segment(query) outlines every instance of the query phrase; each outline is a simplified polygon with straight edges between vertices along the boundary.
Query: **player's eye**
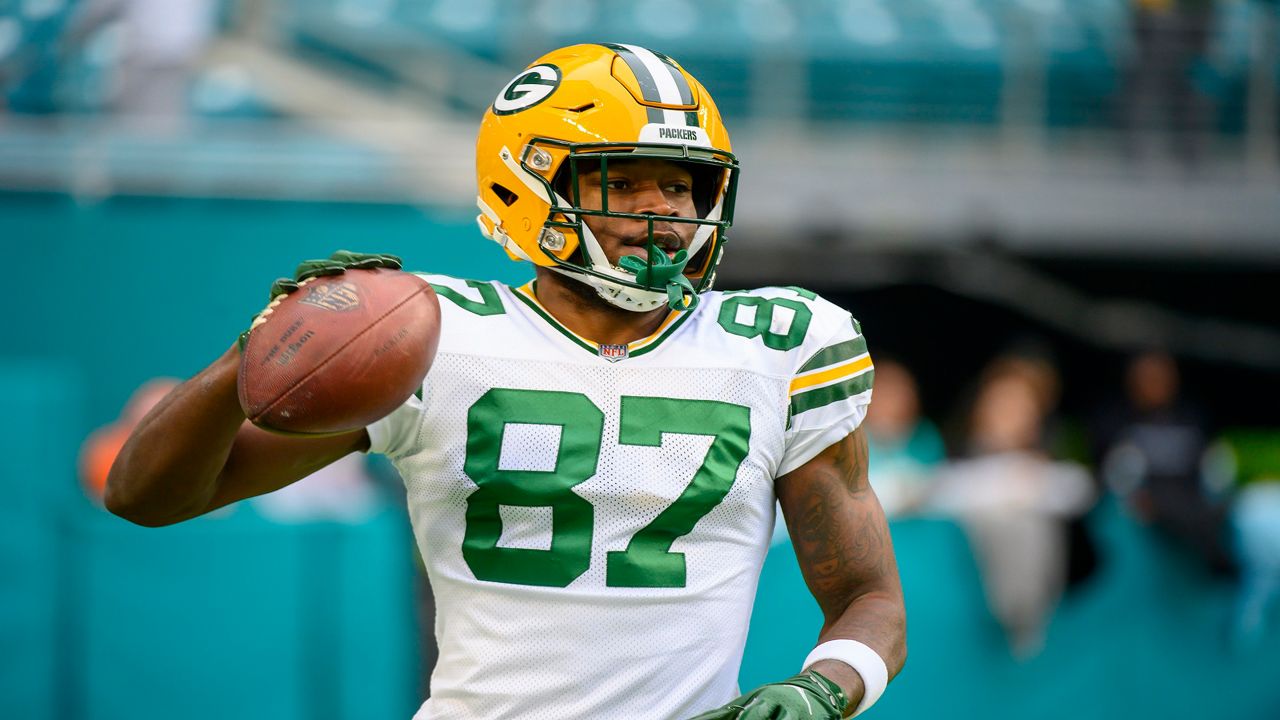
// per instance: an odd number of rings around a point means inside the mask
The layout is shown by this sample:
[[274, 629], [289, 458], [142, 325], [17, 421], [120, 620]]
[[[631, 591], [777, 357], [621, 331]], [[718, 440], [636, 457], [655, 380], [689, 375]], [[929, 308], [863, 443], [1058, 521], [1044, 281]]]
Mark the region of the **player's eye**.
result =
[[628, 186], [628, 180], [621, 178], [611, 178], [606, 182], [606, 187], [610, 190], [625, 190]]
[[667, 185], [665, 189], [668, 192], [678, 194], [687, 194], [691, 192], [691, 188], [690, 184], [683, 182], [674, 182]]

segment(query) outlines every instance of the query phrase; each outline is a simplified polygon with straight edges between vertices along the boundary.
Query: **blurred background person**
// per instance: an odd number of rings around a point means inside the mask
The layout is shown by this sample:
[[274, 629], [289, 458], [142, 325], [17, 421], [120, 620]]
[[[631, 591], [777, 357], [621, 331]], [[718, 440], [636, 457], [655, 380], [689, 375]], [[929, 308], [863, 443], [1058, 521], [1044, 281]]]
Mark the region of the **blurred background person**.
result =
[[91, 432], [82, 444], [79, 459], [80, 477], [85, 493], [96, 502], [101, 504], [108, 474], [112, 464], [132, 431], [151, 409], [157, 405], [181, 381], [175, 378], [161, 377], [146, 382], [131, 395], [116, 420]]
[[192, 76], [216, 29], [218, 0], [81, 0], [71, 20], [62, 44], [67, 55], [106, 33], [113, 34], [108, 47], [118, 56], [108, 94], [110, 109], [119, 114], [143, 119], [152, 130], [174, 131], [188, 114]]
[[1202, 158], [1207, 135], [1213, 123], [1214, 108], [1211, 99], [1199, 86], [1208, 71], [1207, 53], [1215, 14], [1216, 0], [1130, 0], [1132, 44], [1127, 64], [1125, 81], [1118, 96], [1129, 132], [1130, 149], [1139, 160], [1158, 160], [1171, 154], [1184, 163], [1194, 163]]
[[1174, 358], [1164, 351], [1148, 351], [1132, 357], [1125, 370], [1123, 398], [1100, 416], [1096, 432], [1104, 479], [1111, 490], [1123, 499], [1135, 516], [1201, 559], [1215, 573], [1230, 574], [1235, 567], [1226, 540], [1226, 508], [1221, 488], [1210, 488], [1205, 471], [1212, 433], [1202, 412], [1182, 396], [1179, 372]]
[[[382, 486], [393, 488], [389, 495], [403, 504], [403, 493], [394, 470], [379, 463], [380, 471], [371, 466], [371, 459], [361, 455], [350, 455], [279, 491], [254, 498], [251, 504], [259, 514], [275, 522], [298, 523], [330, 520], [351, 523], [366, 520], [386, 503]], [[134, 392], [115, 421], [92, 432], [82, 444], [79, 460], [80, 476], [85, 492], [97, 503], [101, 504], [107, 476], [113, 462], [134, 428], [180, 381], [174, 378], [161, 377], [147, 381]]]
[[284, 523], [311, 522], [324, 520], [351, 523], [357, 523], [367, 520], [385, 504], [384, 493], [370, 467], [370, 458], [354, 454], [345, 457], [323, 468], [300, 481], [278, 491], [254, 498], [251, 503], [258, 513], [271, 520]]
[[[1031, 393], [1039, 414], [1038, 433], [1033, 446], [1051, 455], [1061, 454], [1065, 442], [1063, 435], [1064, 431], [1058, 409], [1062, 391], [1062, 377], [1056, 365], [1052, 350], [1044, 340], [1033, 337], [1024, 337], [1013, 342], [985, 364], [977, 385], [979, 393], [989, 380], [999, 377], [1015, 377], [1020, 379]], [[971, 435], [961, 440], [958, 448], [961, 454], [970, 453], [972, 440]], [[964, 431], [972, 432], [971, 418], [965, 417]]]
[[1268, 640], [1268, 631], [1277, 626], [1277, 615], [1280, 611], [1280, 430], [1273, 429], [1237, 431], [1223, 444], [1235, 483], [1230, 499], [1229, 524], [1240, 575], [1239, 589], [1230, 629], [1230, 644], [1239, 652], [1255, 651]]
[[968, 533], [979, 564], [992, 612], [1005, 630], [1011, 648], [1017, 657], [1027, 658], [1038, 654], [1043, 647], [1046, 625], [1066, 583], [1068, 555], [1067, 520], [1087, 512], [1095, 497], [1088, 472], [1076, 464], [1053, 461], [1041, 448], [1046, 412], [1044, 386], [1018, 363], [998, 358], [982, 379], [971, 410], [965, 456], [941, 468], [932, 506], [957, 517]]
[[865, 421], [869, 447], [869, 478], [882, 505], [890, 517], [912, 514], [918, 511], [926, 500], [934, 481], [934, 471], [945, 458], [945, 448], [938, 430], [929, 419], [922, 416], [917, 384], [909, 370], [899, 362], [884, 358], [877, 360], [873, 402]]
[[[1063, 390], [1063, 379], [1056, 362], [1052, 344], [1038, 335], [1028, 334], [1013, 341], [986, 365], [982, 375], [988, 378], [1005, 374], [1022, 378], [1033, 391], [1041, 413], [1039, 436], [1034, 446], [1050, 458], [1085, 463], [1089, 460], [1079, 425], [1061, 412], [1060, 406]], [[1067, 589], [1077, 587], [1092, 577], [1102, 560], [1097, 542], [1083, 514], [1066, 516], [1067, 550]], [[964, 456], [970, 452], [969, 442], [963, 435], [969, 429], [966, 424], [957, 447], [958, 454]], [[1097, 491], [1097, 478], [1090, 474], [1091, 479]]]
[[1248, 649], [1264, 642], [1269, 625], [1274, 624], [1274, 615], [1280, 600], [1280, 475], [1252, 483], [1242, 488], [1235, 500], [1231, 514], [1231, 522], [1237, 539], [1241, 577], [1241, 584], [1237, 609], [1233, 620], [1231, 638], [1236, 648]]
[[14, 0], [0, 4], [0, 111], [9, 111], [35, 115], [54, 113], [62, 109], [56, 89], [62, 67], [58, 51], [58, 40], [63, 35], [69, 14], [61, 0], [53, 2], [20, 2]]

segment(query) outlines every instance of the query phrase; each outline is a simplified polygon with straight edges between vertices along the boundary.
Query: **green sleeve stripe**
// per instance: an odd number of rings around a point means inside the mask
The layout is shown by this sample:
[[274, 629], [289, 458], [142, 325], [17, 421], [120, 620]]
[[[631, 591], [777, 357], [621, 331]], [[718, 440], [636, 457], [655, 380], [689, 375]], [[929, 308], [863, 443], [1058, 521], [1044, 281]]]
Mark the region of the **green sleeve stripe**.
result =
[[849, 360], [866, 353], [867, 349], [865, 338], [860, 336], [856, 338], [827, 347], [817, 353], [799, 369], [798, 374], [802, 374], [820, 368], [840, 363]]
[[835, 403], [865, 392], [873, 387], [874, 369], [835, 384], [819, 388], [792, 396], [790, 414], [794, 416]]

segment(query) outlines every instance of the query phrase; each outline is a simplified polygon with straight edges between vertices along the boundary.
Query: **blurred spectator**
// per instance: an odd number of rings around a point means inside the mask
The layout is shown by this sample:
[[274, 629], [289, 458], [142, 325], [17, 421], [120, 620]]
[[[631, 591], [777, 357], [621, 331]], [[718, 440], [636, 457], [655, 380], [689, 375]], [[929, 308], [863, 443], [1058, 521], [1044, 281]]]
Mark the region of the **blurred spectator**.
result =
[[1238, 541], [1242, 580], [1237, 611], [1231, 638], [1237, 647], [1248, 647], [1256, 644], [1265, 636], [1267, 616], [1280, 597], [1280, 477], [1269, 481], [1253, 483], [1245, 487], [1237, 497], [1232, 510], [1232, 521]]
[[1077, 464], [1052, 461], [1040, 448], [1046, 414], [1044, 386], [1022, 366], [1000, 358], [985, 375], [971, 410], [967, 445], [970, 456], [942, 467], [932, 502], [937, 509], [957, 516], [969, 535], [979, 562], [990, 607], [1005, 631], [1015, 655], [1024, 658], [1036, 655], [1042, 647], [1046, 621], [1062, 593], [1067, 573], [1067, 519], [1081, 515], [1091, 506], [1095, 492], [1089, 474]]
[[1233, 430], [1228, 443], [1224, 443], [1233, 479], [1237, 480], [1239, 489], [1233, 498], [1230, 517], [1241, 575], [1241, 585], [1230, 638], [1235, 648], [1244, 649], [1259, 645], [1268, 630], [1268, 617], [1280, 600], [1280, 430]]
[[[368, 458], [354, 453], [296, 483], [253, 500], [254, 506], [263, 517], [279, 522], [304, 522], [318, 520], [333, 520], [343, 522], [357, 522], [368, 519], [385, 502], [379, 489], [379, 480], [367, 465]], [[162, 377], [150, 380], [137, 389], [130, 398], [116, 421], [91, 433], [82, 446], [80, 457], [80, 472], [85, 491], [94, 500], [101, 503], [111, 465], [135, 427], [180, 381], [173, 378]]]
[[867, 416], [866, 423], [870, 462], [869, 467], [870, 481], [887, 514], [891, 517], [910, 513], [918, 509], [932, 487], [934, 470], [945, 458], [944, 445], [936, 428], [928, 419], [921, 417], [917, 384], [909, 370], [897, 362], [881, 359], [876, 364], [874, 399]]
[[1150, 524], [1198, 552], [1214, 572], [1231, 573], [1233, 564], [1224, 539], [1225, 507], [1206, 489], [1202, 469], [1208, 448], [1208, 431], [1203, 416], [1180, 396], [1179, 370], [1173, 358], [1164, 352], [1147, 352], [1132, 359], [1125, 375], [1125, 402], [1104, 412], [1098, 421], [1097, 440], [1103, 476], [1110, 489], [1123, 499], [1140, 520]]
[[0, 0], [0, 110], [10, 109], [15, 112], [43, 114], [57, 112], [56, 86], [60, 70], [55, 40], [62, 34], [69, 14], [61, 0], [40, 2], [21, 2]]
[[[1051, 457], [1062, 459], [1072, 458], [1084, 461], [1087, 451], [1078, 445], [1084, 444], [1069, 431], [1068, 423], [1064, 422], [1057, 410], [1062, 391], [1062, 381], [1054, 356], [1053, 348], [1045, 341], [1033, 336], [1020, 339], [1005, 352], [991, 361], [985, 371], [986, 378], [1007, 374], [1021, 376], [1033, 388], [1041, 414], [1039, 436], [1036, 447]], [[1088, 579], [1096, 569], [1099, 561], [1097, 546], [1082, 515], [1067, 518], [1068, 545], [1067, 556], [1068, 569], [1067, 584], [1070, 588]]]
[[327, 520], [350, 523], [366, 521], [386, 503], [368, 466], [369, 458], [361, 454], [353, 453], [327, 466], [299, 481], [271, 493], [254, 498], [252, 504], [259, 514], [276, 522], [291, 523]]
[[91, 37], [116, 23], [120, 34], [118, 75], [112, 95], [112, 108], [119, 113], [145, 117], [158, 127], [168, 129], [178, 126], [186, 114], [188, 85], [194, 67], [216, 30], [216, 0], [84, 0], [68, 31], [67, 46], [79, 48]]
[[1131, 151], [1141, 159], [1148, 159], [1164, 150], [1157, 145], [1167, 138], [1178, 157], [1188, 164], [1195, 163], [1201, 154], [1204, 135], [1212, 126], [1213, 107], [1209, 98], [1196, 87], [1196, 75], [1204, 62], [1215, 15], [1215, 0], [1131, 0], [1131, 23], [1133, 46], [1120, 95], [1124, 125], [1128, 128]]
[[132, 431], [151, 409], [157, 405], [181, 381], [171, 378], [163, 377], [150, 380], [137, 389], [129, 399], [117, 420], [91, 433], [82, 445], [79, 461], [81, 479], [86, 493], [97, 502], [101, 503], [105, 489], [107, 477], [113, 462]]
[[[1060, 423], [1056, 413], [1061, 394], [1062, 382], [1051, 345], [1036, 336], [1025, 336], [1008, 345], [1005, 350], [988, 361], [974, 386], [964, 393], [957, 405], [971, 411], [975, 404], [977, 394], [996, 376], [1015, 376], [1024, 380], [1031, 391], [1040, 414], [1040, 436], [1036, 438], [1034, 446], [1052, 455], [1058, 454]], [[972, 414], [962, 414], [948, 419], [945, 436], [952, 455], [967, 455], [972, 453], [971, 442]]]

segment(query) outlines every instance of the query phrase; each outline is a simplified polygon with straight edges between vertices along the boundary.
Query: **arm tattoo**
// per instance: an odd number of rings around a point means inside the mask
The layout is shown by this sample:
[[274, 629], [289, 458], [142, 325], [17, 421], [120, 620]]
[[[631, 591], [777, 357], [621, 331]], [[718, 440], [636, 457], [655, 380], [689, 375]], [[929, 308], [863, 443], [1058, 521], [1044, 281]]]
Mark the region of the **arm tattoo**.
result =
[[886, 661], [892, 678], [901, 668], [906, 656], [905, 615], [901, 588], [885, 515], [867, 479], [867, 443], [860, 429], [827, 449], [798, 469], [778, 480], [776, 486], [802, 573], [826, 620], [819, 639], [854, 638], [871, 645]]
[[882, 512], [867, 479], [867, 446], [863, 432], [856, 432], [834, 445], [798, 471], [788, 475], [780, 492], [798, 559], [807, 581], [826, 614], [838, 613], [859, 595], [889, 578], [896, 584], [889, 533]]
[[856, 432], [835, 444], [832, 463], [836, 471], [844, 471], [844, 485], [854, 494], [870, 490], [867, 475], [867, 460], [868, 448], [864, 433]]

